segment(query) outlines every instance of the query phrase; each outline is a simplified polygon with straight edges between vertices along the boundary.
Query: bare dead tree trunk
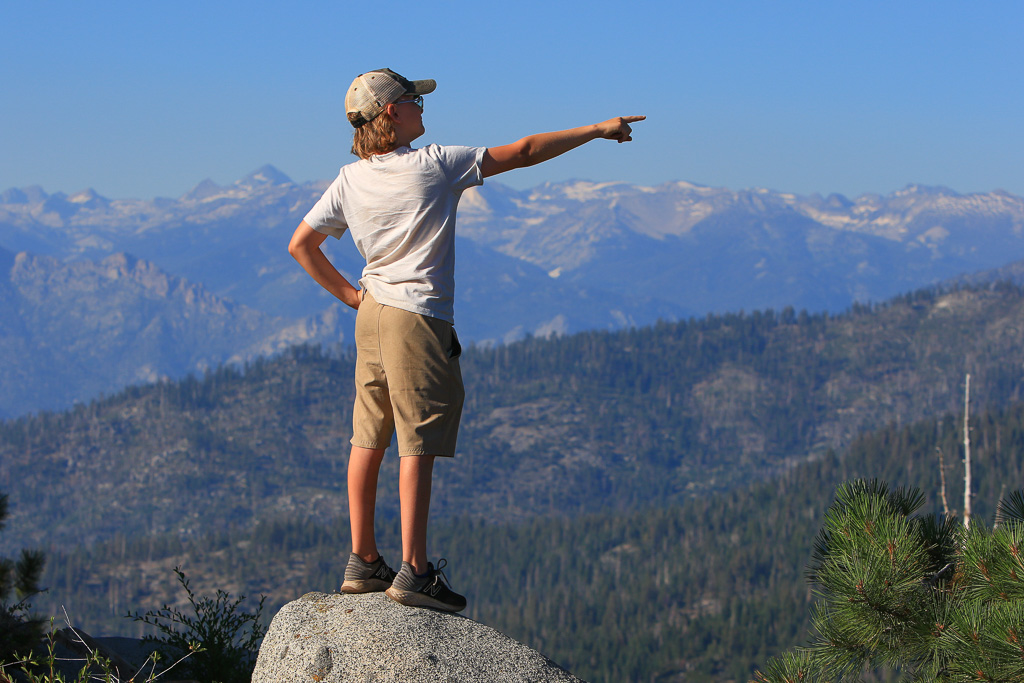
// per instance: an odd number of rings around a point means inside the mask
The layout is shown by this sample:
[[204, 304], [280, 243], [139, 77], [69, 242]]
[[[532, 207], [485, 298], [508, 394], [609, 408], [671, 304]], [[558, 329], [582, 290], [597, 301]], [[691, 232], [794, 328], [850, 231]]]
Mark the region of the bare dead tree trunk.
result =
[[970, 385], [970, 376], [969, 372], [966, 376], [964, 407], [964, 463], [965, 467], [964, 482], [965, 487], [964, 492], [964, 505], [963, 522], [965, 529], [969, 527], [971, 514], [971, 461], [969, 427], [969, 407]]
[[940, 494], [943, 507], [943, 515], [948, 517], [950, 513], [946, 493], [946, 481], [944, 469], [944, 461], [942, 449], [937, 446], [936, 450], [938, 454], [940, 475]]

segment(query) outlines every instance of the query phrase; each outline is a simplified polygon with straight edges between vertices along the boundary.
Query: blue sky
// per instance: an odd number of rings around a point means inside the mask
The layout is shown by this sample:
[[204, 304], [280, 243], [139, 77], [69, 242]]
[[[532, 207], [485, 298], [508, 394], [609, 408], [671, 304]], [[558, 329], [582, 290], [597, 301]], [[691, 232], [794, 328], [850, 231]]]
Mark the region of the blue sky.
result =
[[653, 185], [678, 180], [736, 189], [758, 187], [802, 194], [891, 192], [910, 184], [944, 185], [962, 193], [1000, 189], [1024, 196], [1024, 2], [870, 2], [549, 2], [214, 2], [98, 2], [5, 2], [0, 23], [0, 189], [38, 184], [49, 192], [94, 188], [108, 198], [178, 196], [206, 177], [225, 185], [269, 162], [297, 181], [332, 178], [349, 156], [350, 131], [343, 112], [344, 90], [357, 73], [386, 65], [411, 78], [435, 78], [439, 89], [426, 99], [424, 143], [501, 145], [533, 132], [577, 126], [622, 114], [646, 114], [650, 120], [636, 126], [633, 144], [596, 143], [542, 166], [505, 175], [499, 181], [519, 188], [574, 178]]

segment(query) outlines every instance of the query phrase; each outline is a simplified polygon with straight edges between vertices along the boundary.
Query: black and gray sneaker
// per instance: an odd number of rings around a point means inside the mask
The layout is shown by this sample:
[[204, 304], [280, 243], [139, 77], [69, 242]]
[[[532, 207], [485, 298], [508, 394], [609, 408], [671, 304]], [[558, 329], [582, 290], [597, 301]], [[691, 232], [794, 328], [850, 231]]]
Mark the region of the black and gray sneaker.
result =
[[345, 573], [345, 578], [340, 592], [352, 594], [384, 591], [391, 586], [396, 574], [386, 563], [380, 554], [374, 562], [368, 563], [356, 554], [351, 552]]
[[447, 586], [447, 579], [442, 570], [447, 564], [446, 559], [441, 559], [436, 568], [429, 562], [427, 576], [416, 576], [412, 566], [404, 561], [390, 588], [385, 593], [398, 603], [409, 606], [426, 607], [449, 612], [457, 612], [463, 610], [467, 605], [465, 597], [454, 592]]

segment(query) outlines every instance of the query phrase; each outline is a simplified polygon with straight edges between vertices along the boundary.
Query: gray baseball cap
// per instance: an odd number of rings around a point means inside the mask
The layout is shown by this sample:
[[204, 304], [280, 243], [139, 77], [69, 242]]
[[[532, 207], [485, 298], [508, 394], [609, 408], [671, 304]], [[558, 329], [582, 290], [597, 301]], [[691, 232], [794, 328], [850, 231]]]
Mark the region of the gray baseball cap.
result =
[[433, 92], [437, 84], [433, 79], [411, 81], [389, 69], [384, 68], [361, 74], [353, 81], [347, 92], [345, 102], [347, 118], [354, 128], [358, 128], [377, 117], [387, 105], [396, 101], [405, 94], [423, 95]]

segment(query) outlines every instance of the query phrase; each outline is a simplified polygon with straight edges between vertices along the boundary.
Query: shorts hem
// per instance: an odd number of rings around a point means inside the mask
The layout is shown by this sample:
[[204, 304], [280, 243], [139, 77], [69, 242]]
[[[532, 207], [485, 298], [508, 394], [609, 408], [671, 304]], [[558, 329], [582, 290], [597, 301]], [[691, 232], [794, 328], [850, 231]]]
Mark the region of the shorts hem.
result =
[[354, 447], [358, 447], [363, 448], [374, 450], [386, 450], [390, 445], [390, 443], [386, 444], [382, 446], [377, 442], [366, 442], [358, 441], [354, 438], [350, 440], [350, 444]]
[[401, 451], [399, 453], [399, 457], [422, 456], [431, 455], [429, 456], [452, 458], [454, 457], [454, 453], [432, 451], [425, 449], [411, 449], [413, 450]]

